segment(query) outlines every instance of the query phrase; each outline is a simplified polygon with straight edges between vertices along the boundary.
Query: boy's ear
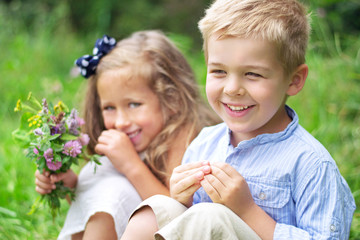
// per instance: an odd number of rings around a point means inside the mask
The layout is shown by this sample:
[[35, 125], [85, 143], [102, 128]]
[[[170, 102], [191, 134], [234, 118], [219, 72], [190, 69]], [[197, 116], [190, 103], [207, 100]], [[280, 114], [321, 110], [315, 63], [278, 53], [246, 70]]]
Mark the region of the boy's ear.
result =
[[302, 64], [292, 73], [291, 77], [291, 81], [288, 88], [287, 93], [289, 96], [293, 96], [297, 94], [297, 93], [301, 91], [305, 83], [308, 73], [308, 67], [306, 64]]

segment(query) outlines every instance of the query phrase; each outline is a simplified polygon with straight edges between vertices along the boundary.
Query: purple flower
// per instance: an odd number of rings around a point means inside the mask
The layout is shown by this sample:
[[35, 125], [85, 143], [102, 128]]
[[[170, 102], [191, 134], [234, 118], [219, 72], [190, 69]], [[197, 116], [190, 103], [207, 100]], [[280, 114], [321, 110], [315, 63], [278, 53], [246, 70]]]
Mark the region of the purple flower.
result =
[[78, 117], [76, 117], [77, 123], [80, 127], [81, 126], [85, 124], [85, 122], [82, 118]]
[[56, 124], [57, 125], [51, 127], [51, 135], [60, 134], [64, 133], [66, 130], [66, 129], [63, 122], [62, 123]]
[[37, 136], [42, 136], [44, 134], [42, 130], [39, 128], [38, 128], [34, 130], [34, 134]]
[[50, 148], [48, 149], [44, 152], [44, 156], [47, 162], [50, 161], [50, 163], [53, 159], [53, 150], [54, 149]]
[[81, 134], [79, 138], [78, 139], [78, 140], [81, 144], [83, 146], [87, 145], [89, 143], [90, 139], [88, 135], [89, 134]]
[[47, 159], [46, 164], [47, 166], [50, 170], [55, 171], [61, 168], [62, 164], [62, 162], [60, 161], [55, 161], [57, 162], [48, 161]]
[[35, 146], [33, 149], [34, 154], [39, 154], [39, 152], [37, 148]]
[[77, 112], [76, 109], [72, 109], [72, 110], [69, 117], [67, 121], [68, 128], [70, 133], [74, 135], [79, 135], [79, 129], [80, 125], [82, 125], [84, 121], [80, 118], [77, 116]]
[[48, 114], [48, 105], [46, 100], [45, 97], [42, 101], [42, 105], [43, 109], [42, 107], [42, 113], [47, 114]]
[[61, 161], [57, 161], [53, 162], [53, 157], [54, 159], [53, 153], [53, 149], [50, 148], [48, 149], [44, 152], [44, 156], [46, 160], [46, 164], [49, 169], [53, 171], [55, 171], [59, 169], [62, 165], [62, 163]]
[[81, 153], [82, 147], [81, 142], [77, 140], [73, 140], [65, 143], [63, 153], [67, 155], [72, 157], [76, 157], [77, 155]]

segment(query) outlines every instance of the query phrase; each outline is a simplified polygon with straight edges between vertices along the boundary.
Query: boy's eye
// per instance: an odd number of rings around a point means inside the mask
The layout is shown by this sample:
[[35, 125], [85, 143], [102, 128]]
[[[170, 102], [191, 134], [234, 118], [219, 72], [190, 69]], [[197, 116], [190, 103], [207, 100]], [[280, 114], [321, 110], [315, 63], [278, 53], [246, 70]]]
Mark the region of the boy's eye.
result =
[[133, 102], [129, 103], [129, 105], [130, 108], [135, 108], [140, 106], [142, 104], [138, 103]]
[[248, 76], [253, 77], [262, 77], [262, 75], [252, 72], [248, 72], [244, 75]]
[[218, 69], [212, 69], [214, 70], [210, 70], [210, 73], [217, 75], [226, 75], [226, 71]]

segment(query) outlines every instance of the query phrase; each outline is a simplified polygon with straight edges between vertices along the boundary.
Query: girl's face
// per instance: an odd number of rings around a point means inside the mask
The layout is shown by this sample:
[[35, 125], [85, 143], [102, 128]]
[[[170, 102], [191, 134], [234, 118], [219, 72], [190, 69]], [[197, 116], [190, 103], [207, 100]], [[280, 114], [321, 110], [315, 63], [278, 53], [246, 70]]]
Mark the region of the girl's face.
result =
[[106, 129], [114, 129], [126, 133], [132, 142], [137, 152], [144, 151], [155, 137], [164, 128], [164, 119], [158, 97], [155, 94], [149, 87], [145, 79], [129, 79], [132, 70], [128, 67], [119, 69], [106, 71], [100, 75], [97, 84], [97, 88], [100, 99], [100, 105]]

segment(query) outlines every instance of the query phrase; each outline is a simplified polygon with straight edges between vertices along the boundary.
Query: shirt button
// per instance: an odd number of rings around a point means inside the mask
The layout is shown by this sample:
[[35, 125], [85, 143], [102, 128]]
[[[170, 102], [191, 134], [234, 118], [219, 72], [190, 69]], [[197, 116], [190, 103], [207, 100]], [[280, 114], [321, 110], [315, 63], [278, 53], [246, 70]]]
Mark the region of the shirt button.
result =
[[330, 231], [333, 232], [336, 230], [336, 226], [332, 224], [330, 226]]
[[264, 192], [260, 192], [259, 197], [260, 200], [265, 200], [266, 198], [266, 194]]

